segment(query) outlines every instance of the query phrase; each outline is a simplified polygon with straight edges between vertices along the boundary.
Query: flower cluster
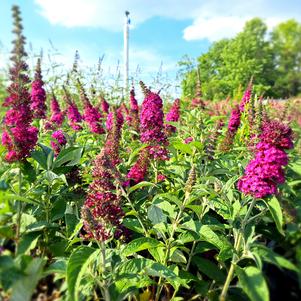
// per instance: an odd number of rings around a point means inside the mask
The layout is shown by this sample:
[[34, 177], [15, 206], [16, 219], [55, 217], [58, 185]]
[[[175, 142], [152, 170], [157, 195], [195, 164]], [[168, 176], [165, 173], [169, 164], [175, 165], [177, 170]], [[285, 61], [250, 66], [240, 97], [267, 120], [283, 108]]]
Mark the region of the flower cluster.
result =
[[68, 92], [65, 87], [63, 87], [65, 95], [64, 94], [64, 98], [67, 104], [68, 104], [67, 111], [67, 117], [69, 121], [69, 125], [76, 131], [82, 130], [82, 126], [79, 124], [82, 120], [83, 119], [81, 115], [75, 102], [71, 100], [71, 98]]
[[239, 106], [241, 112], [243, 112], [246, 104], [249, 103], [250, 99], [251, 99], [252, 91], [252, 78], [245, 92], [244, 93], [243, 97]]
[[54, 93], [52, 93], [52, 97], [50, 105], [51, 112], [51, 116], [49, 121], [46, 122], [45, 127], [47, 129], [52, 129], [56, 127], [60, 127], [62, 124], [64, 120], [65, 116], [65, 112], [63, 111], [61, 111], [60, 106], [56, 97]]
[[254, 159], [250, 161], [245, 170], [245, 175], [238, 181], [238, 189], [244, 193], [251, 195], [256, 198], [260, 198], [277, 193], [277, 185], [285, 182], [283, 166], [288, 165], [288, 156], [284, 150], [289, 149], [293, 147], [292, 136], [292, 130], [287, 126], [275, 120], [273, 121], [265, 121], [262, 126], [262, 130], [259, 136], [259, 141], [256, 146], [255, 157]]
[[62, 130], [58, 130], [52, 133], [54, 134], [51, 135], [51, 139], [52, 137], [53, 141], [51, 141], [51, 147], [53, 148], [55, 155], [58, 155], [61, 149], [65, 144], [66, 146], [67, 141], [65, 136]]
[[[166, 115], [166, 121], [169, 122], [175, 122], [179, 121], [180, 117], [180, 99], [176, 99], [173, 104], [169, 111]], [[172, 125], [167, 124], [166, 127], [167, 131], [170, 132], [174, 132], [176, 131], [176, 127]]]
[[198, 73], [198, 77], [196, 85], [195, 98], [194, 97], [191, 101], [191, 106], [194, 107], [199, 107], [203, 109], [205, 109], [205, 103], [202, 99], [202, 92], [200, 79]]
[[168, 143], [167, 138], [164, 131], [164, 116], [162, 108], [163, 106], [162, 100], [159, 95], [148, 90], [142, 82], [140, 82], [143, 90], [144, 90], [145, 98], [143, 102], [141, 107], [140, 120], [140, 130], [141, 136], [140, 138], [143, 143], [147, 143], [150, 147], [149, 152], [152, 157], [158, 159], [166, 160], [168, 158], [167, 151], [165, 147]]
[[120, 205], [120, 199], [115, 192], [116, 188], [113, 181], [116, 176], [114, 173], [115, 170], [113, 164], [103, 150], [96, 158], [94, 162], [93, 176], [94, 180], [89, 187], [89, 192], [82, 208], [81, 213], [84, 223], [83, 231], [85, 231], [84, 238], [89, 239], [94, 239], [100, 241], [104, 241], [112, 237], [119, 238], [122, 236], [128, 237], [128, 230], [121, 224], [124, 213]]
[[10, 78], [12, 82], [8, 88], [9, 97], [4, 101], [4, 106], [11, 107], [6, 113], [3, 121], [4, 127], [2, 135], [2, 144], [7, 148], [8, 152], [5, 157], [8, 162], [12, 162], [25, 159], [33, 149], [37, 142], [38, 128], [31, 126], [32, 118], [32, 113], [30, 109], [30, 105], [31, 101], [27, 86], [30, 81], [26, 74], [28, 67], [24, 60], [27, 54], [24, 49], [25, 39], [22, 33], [22, 28], [19, 8], [17, 6], [13, 6], [13, 13], [15, 29], [16, 39], [14, 42], [14, 47], [12, 53], [12, 60], [13, 66], [10, 70]]
[[119, 152], [119, 143], [121, 135], [121, 130], [123, 123], [123, 117], [120, 111], [113, 108], [109, 115], [108, 116], [107, 123], [106, 125], [108, 129], [108, 134], [107, 139], [105, 143], [104, 149], [104, 153], [109, 157], [111, 162], [114, 166], [119, 163], [120, 163]]
[[[124, 122], [124, 118], [122, 112], [122, 111], [119, 107], [116, 112], [116, 125], [119, 130], [122, 128]], [[108, 114], [106, 122], [106, 127], [109, 132], [112, 129], [114, 121], [114, 110]]]
[[220, 132], [220, 131], [224, 125], [223, 121], [221, 120], [219, 120], [216, 124], [213, 130], [210, 134], [206, 143], [205, 150], [209, 160], [213, 160], [215, 158], [213, 157], [216, 149], [217, 142]]
[[146, 175], [148, 170], [149, 164], [149, 155], [148, 148], [145, 148], [140, 151], [140, 152], [138, 160], [136, 162], [131, 168], [127, 175], [127, 177], [130, 181], [131, 180], [136, 184], [144, 180], [145, 180]]
[[133, 87], [130, 92], [130, 107], [129, 120], [130, 124], [134, 129], [135, 131], [139, 133], [140, 122], [139, 117], [139, 108], [137, 100], [135, 97], [135, 92]]
[[241, 119], [240, 121], [241, 115], [241, 114], [238, 104], [231, 112], [230, 120], [229, 120], [227, 133], [226, 134], [226, 138], [225, 136], [224, 140], [220, 146], [221, 150], [224, 151], [228, 151], [231, 147], [233, 143], [236, 133], [240, 125]]
[[82, 85], [78, 79], [78, 81], [80, 89], [80, 97], [82, 101], [84, 106], [84, 110], [83, 119], [88, 125], [92, 133], [100, 134], [104, 134], [105, 132], [102, 125], [102, 116], [98, 109], [92, 105], [86, 94], [84, 89]]
[[101, 106], [102, 112], [107, 114], [109, 113], [109, 109], [110, 107], [107, 101], [102, 97], [101, 98]]
[[228, 131], [233, 134], [235, 134], [237, 131], [240, 125], [240, 122], [241, 112], [238, 106], [231, 111], [231, 114], [228, 126]]
[[44, 83], [42, 79], [41, 68], [41, 64], [40, 57], [37, 62], [37, 64], [35, 72], [35, 78], [32, 84], [31, 89], [32, 87], [31, 94], [31, 109], [33, 112], [33, 117], [37, 119], [45, 119], [46, 117], [47, 106], [46, 105], [46, 93], [43, 87]]

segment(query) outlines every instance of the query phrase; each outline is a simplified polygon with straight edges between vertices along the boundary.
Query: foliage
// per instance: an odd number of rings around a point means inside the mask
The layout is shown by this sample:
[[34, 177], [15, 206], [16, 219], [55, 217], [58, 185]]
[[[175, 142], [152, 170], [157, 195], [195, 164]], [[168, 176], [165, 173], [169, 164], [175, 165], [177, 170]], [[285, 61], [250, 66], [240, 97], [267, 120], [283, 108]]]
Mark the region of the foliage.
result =
[[[197, 67], [200, 73], [203, 94], [205, 99], [221, 99], [230, 96], [236, 96], [241, 86], [245, 87], [248, 83], [251, 77], [253, 77], [255, 92], [258, 94], [263, 94], [273, 97], [281, 97], [285, 98], [298, 95], [301, 91], [300, 78], [300, 61], [301, 25], [292, 19], [277, 25], [267, 39], [267, 27], [261, 19], [256, 18], [247, 22], [242, 32], [238, 33], [236, 37], [228, 40], [221, 40], [213, 43], [208, 52], [201, 55], [197, 60]], [[191, 67], [190, 61], [184, 58], [180, 65], [187, 65], [186, 73], [182, 72], [183, 78], [182, 82], [183, 96], [190, 98], [195, 97], [196, 77], [196, 69]]]
[[[179, 120], [166, 122], [166, 113], [169, 105], [165, 100], [162, 112], [162, 99], [141, 83], [145, 97], [143, 114], [143, 126], [138, 130], [150, 133], [142, 143], [132, 121], [128, 109], [129, 100], [117, 106], [117, 93], [106, 98], [111, 108], [110, 113], [100, 110], [99, 99], [104, 87], [95, 87], [92, 93], [86, 93], [81, 86], [81, 95], [90, 99], [90, 106], [98, 110], [102, 117], [97, 120], [107, 132], [100, 134], [92, 133], [84, 117], [79, 129], [70, 128], [66, 119], [56, 128], [45, 127], [51, 116], [47, 112], [47, 119], [32, 122], [39, 128], [38, 143], [28, 157], [9, 163], [5, 159], [6, 148], [0, 146], [0, 298], [6, 300], [24, 301], [40, 299], [59, 300], [156, 300], [241, 300], [262, 301], [280, 299], [297, 300], [301, 292], [301, 172], [300, 145], [301, 103], [297, 100], [285, 103], [264, 102], [254, 97], [245, 102], [243, 111], [234, 100], [228, 100], [217, 107], [211, 102], [204, 108], [185, 101], [179, 102]], [[289, 163], [286, 169], [286, 181], [280, 185], [278, 194], [255, 198], [240, 192], [236, 184], [245, 172], [245, 168], [254, 155], [254, 147], [267, 118], [291, 125], [295, 133], [295, 148], [288, 151]], [[77, 87], [79, 81], [91, 83], [75, 71], [68, 75], [68, 89], [72, 94], [72, 100], [81, 113], [83, 109]], [[128, 178], [129, 172], [142, 153], [149, 155], [143, 166], [143, 180], [137, 183]], [[63, 112], [68, 105], [62, 95], [62, 86], [52, 79], [47, 82], [57, 95]], [[225, 127], [232, 107], [236, 108], [238, 121], [232, 130], [231, 140], [226, 140], [229, 130]], [[266, 29], [258, 19], [246, 26], [249, 31], [257, 30], [263, 35]], [[64, 143], [53, 149], [53, 132], [59, 130], [64, 136]], [[223, 41], [220, 45], [230, 49], [230, 41]], [[235, 43], [243, 48], [243, 35]], [[159, 160], [156, 151], [165, 154]], [[248, 80], [249, 73], [238, 80]], [[174, 130], [168, 131], [168, 125], [172, 125]]]

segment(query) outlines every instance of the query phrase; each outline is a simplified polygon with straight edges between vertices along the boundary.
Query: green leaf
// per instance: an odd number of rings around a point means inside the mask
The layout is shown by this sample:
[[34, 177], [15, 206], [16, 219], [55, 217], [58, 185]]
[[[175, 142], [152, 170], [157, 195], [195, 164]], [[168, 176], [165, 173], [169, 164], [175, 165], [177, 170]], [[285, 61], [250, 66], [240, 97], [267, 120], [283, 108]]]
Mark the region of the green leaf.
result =
[[81, 156], [82, 158], [83, 148], [81, 147], [70, 147], [61, 151], [54, 162], [53, 167], [53, 169], [60, 168], [58, 167], [65, 166], [73, 166], [79, 164], [80, 162]]
[[167, 216], [163, 213], [163, 210], [156, 205], [152, 204], [148, 209], [147, 214], [148, 218], [152, 223], [154, 225], [163, 222], [164, 224], [167, 220]]
[[80, 289], [80, 283], [83, 276], [86, 271], [91, 258], [93, 254], [99, 251], [87, 246], [81, 246], [73, 251], [71, 255], [67, 264], [67, 281], [68, 289], [70, 300], [74, 301], [78, 300], [78, 293]]
[[186, 258], [182, 251], [178, 249], [175, 247], [173, 248], [171, 248], [170, 255], [171, 253], [170, 261], [177, 263], [181, 263], [186, 264], [187, 262]]
[[144, 181], [141, 182], [133, 186], [128, 189], [128, 194], [132, 193], [133, 192], [138, 189], [139, 189], [143, 187], [156, 186], [155, 184], [150, 182]]
[[124, 249], [123, 248], [122, 254], [125, 256], [129, 256], [137, 252], [147, 249], [155, 248], [163, 245], [162, 243], [153, 238], [147, 237], [141, 237], [143, 238], [138, 238], [128, 243]]
[[175, 149], [181, 151], [182, 153], [186, 153], [191, 155], [193, 152], [193, 151], [190, 145], [179, 142], [174, 142], [172, 145]]
[[165, 255], [166, 251], [166, 248], [164, 247], [155, 247], [157, 248], [152, 248], [148, 250], [149, 252], [153, 257], [156, 261], [162, 263], [164, 260]]
[[182, 201], [178, 199], [178, 197], [177, 196], [170, 193], [164, 193], [162, 194], [158, 194], [153, 198], [153, 202], [154, 204], [157, 200], [158, 199], [166, 199], [171, 202], [176, 204], [180, 209], [182, 205]]
[[5, 198], [7, 198], [11, 200], [16, 200], [24, 202], [33, 204], [38, 205], [39, 205], [41, 204], [33, 199], [28, 198], [14, 194], [5, 194]]
[[182, 285], [187, 287], [187, 285], [185, 279], [182, 279], [175, 274], [170, 268], [165, 266], [162, 264], [155, 262], [151, 267], [147, 267], [146, 270], [147, 275], [155, 277], [162, 277], [169, 281], [172, 286], [176, 289], [180, 287]]
[[12, 288], [12, 295], [10, 300], [13, 301], [27, 301], [31, 300], [32, 295], [35, 289], [38, 282], [42, 276], [43, 268], [45, 263], [43, 259], [41, 258], [34, 258], [28, 265], [25, 270], [25, 275], [17, 281], [14, 284]]
[[210, 278], [218, 282], [219, 283], [224, 283], [225, 279], [226, 278], [224, 273], [220, 270], [216, 264], [209, 260], [198, 256], [194, 256], [192, 260], [193, 263], [197, 266], [198, 270]]
[[47, 170], [47, 155], [42, 151], [40, 151], [36, 150], [31, 153], [31, 157], [36, 161], [38, 162], [41, 167], [45, 170]]
[[269, 292], [268, 287], [264, 278], [261, 271], [257, 268], [253, 266], [250, 266], [243, 269], [238, 266], [236, 266], [235, 270], [239, 280], [239, 283], [243, 290], [251, 300], [252, 301], [269, 301]]
[[63, 258], [61, 258], [59, 259], [53, 263], [46, 269], [45, 274], [47, 275], [55, 273], [60, 274], [65, 274], [67, 269], [67, 264], [65, 259]]
[[271, 199], [266, 201], [266, 203], [273, 218], [275, 222], [277, 228], [280, 234], [284, 235], [283, 228], [282, 230], [283, 222], [283, 217], [281, 207], [277, 198], [275, 196]]
[[124, 226], [129, 229], [135, 232], [143, 234], [144, 232], [138, 220], [134, 218], [124, 218], [123, 223]]
[[25, 233], [27, 234], [23, 235], [18, 246], [18, 251], [17, 255], [24, 254], [29, 251], [33, 249], [36, 246], [40, 233], [36, 232], [31, 232], [29, 233]]
[[150, 278], [145, 275], [124, 274], [115, 281], [114, 282], [114, 283], [109, 287], [111, 300], [118, 301], [126, 300], [125, 299], [127, 294], [131, 292], [138, 292], [139, 288], [147, 287], [155, 283]]
[[264, 246], [261, 246], [261, 245], [256, 248], [256, 253], [260, 255], [265, 261], [275, 265], [279, 267], [285, 268], [296, 272], [299, 272], [299, 270], [295, 265], [285, 258], [276, 253], [272, 250]]
[[135, 258], [131, 259], [121, 262], [117, 269], [118, 274], [127, 274], [125, 273], [134, 274], [141, 273], [146, 267], [150, 267], [154, 262], [153, 260], [145, 258]]

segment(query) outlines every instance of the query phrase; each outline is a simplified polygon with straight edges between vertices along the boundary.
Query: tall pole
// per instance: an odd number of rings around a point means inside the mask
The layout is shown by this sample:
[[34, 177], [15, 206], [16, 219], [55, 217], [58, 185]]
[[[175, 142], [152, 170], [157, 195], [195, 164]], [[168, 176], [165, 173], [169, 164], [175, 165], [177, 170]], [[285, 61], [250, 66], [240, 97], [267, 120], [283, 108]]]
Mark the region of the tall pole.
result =
[[129, 23], [130, 25], [129, 12], [127, 11], [125, 11], [125, 15], [124, 32], [124, 96], [126, 97], [127, 93], [128, 95], [129, 87]]

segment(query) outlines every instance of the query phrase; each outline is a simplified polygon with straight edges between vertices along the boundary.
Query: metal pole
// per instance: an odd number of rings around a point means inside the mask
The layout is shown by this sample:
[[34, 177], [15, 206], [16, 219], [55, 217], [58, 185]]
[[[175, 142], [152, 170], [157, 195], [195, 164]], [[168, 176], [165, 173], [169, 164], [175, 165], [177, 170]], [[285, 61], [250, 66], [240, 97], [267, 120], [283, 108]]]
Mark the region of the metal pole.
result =
[[129, 87], [129, 44], [129, 23], [130, 25], [129, 12], [127, 11], [125, 11], [125, 15], [124, 34], [124, 96], [126, 97], [127, 93], [128, 95]]

